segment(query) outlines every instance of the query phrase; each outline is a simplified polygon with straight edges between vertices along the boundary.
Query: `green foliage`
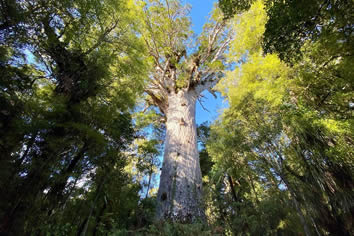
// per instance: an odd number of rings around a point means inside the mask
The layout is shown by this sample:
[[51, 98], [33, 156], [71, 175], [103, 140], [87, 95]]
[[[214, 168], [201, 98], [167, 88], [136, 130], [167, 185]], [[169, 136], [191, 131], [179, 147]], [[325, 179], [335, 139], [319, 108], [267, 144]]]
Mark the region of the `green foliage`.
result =
[[234, 16], [236, 14], [249, 10], [254, 0], [219, 0], [219, 6], [220, 8], [223, 12], [225, 16], [225, 18], [230, 18]]
[[130, 235], [154, 235], [167, 236], [192, 235], [196, 235], [196, 234], [204, 236], [214, 235], [218, 235], [219, 234], [214, 234], [212, 230], [210, 229], [205, 225], [197, 223], [191, 224], [186, 224], [174, 223], [164, 222], [162, 223], [155, 223], [151, 225], [147, 228], [143, 228], [135, 231], [123, 230], [118, 231], [113, 233], [113, 235], [121, 236]]
[[[155, 56], [160, 56], [166, 58], [170, 58], [170, 63], [175, 66], [179, 63], [177, 60], [178, 55], [172, 55], [176, 52], [183, 52], [185, 49], [185, 42], [192, 33], [190, 29], [190, 19], [185, 15], [189, 10], [189, 6], [182, 7], [180, 2], [175, 0], [163, 2], [158, 0], [152, 0], [142, 6], [144, 9], [144, 14], [140, 16], [145, 24], [143, 31], [143, 35], [148, 45], [154, 45], [156, 52], [153, 52]], [[166, 41], [166, 35], [169, 37]], [[155, 55], [157, 53], [162, 55]], [[174, 20], [170, 17], [173, 16]]]
[[[236, 36], [230, 50], [229, 61], [244, 62], [227, 74], [226, 79], [220, 82], [218, 87], [229, 100], [230, 107], [226, 109], [221, 119], [212, 126], [207, 148], [209, 154], [215, 163], [209, 177], [208, 210], [209, 216], [215, 224], [223, 224], [236, 234], [266, 234], [283, 233], [290, 235], [302, 230], [307, 234], [333, 234], [350, 235], [352, 231], [351, 223], [353, 200], [353, 154], [351, 150], [353, 133], [349, 125], [353, 122], [350, 105], [353, 89], [348, 75], [352, 73], [354, 66], [347, 67], [351, 57], [342, 50], [342, 46], [348, 52], [352, 51], [347, 40], [340, 41], [340, 33], [328, 33], [326, 24], [318, 36], [304, 40], [288, 35], [301, 48], [302, 56], [301, 60], [291, 51], [277, 51], [282, 59], [286, 54], [292, 62], [292, 68], [283, 63], [276, 54], [264, 54], [262, 50], [263, 38], [269, 43], [269, 32], [274, 39], [280, 39], [275, 43], [290, 43], [280, 40], [281, 34], [292, 27], [292, 22], [268, 28], [275, 21], [274, 17], [285, 18], [290, 15], [282, 13], [288, 10], [286, 1], [279, 1], [278, 5], [269, 3], [276, 1], [267, 1], [266, 9], [259, 0], [253, 4], [248, 12], [235, 16], [233, 26], [236, 31]], [[291, 10], [302, 20], [306, 20], [302, 14], [314, 13], [304, 2], [301, 7]], [[333, 26], [344, 18], [350, 19], [347, 11], [337, 20], [333, 18]], [[276, 16], [268, 13], [276, 9], [283, 12]], [[288, 44], [283, 47], [293, 51], [293, 47]], [[332, 10], [340, 5], [340, 0]], [[265, 8], [270, 21], [267, 21]], [[291, 1], [290, 5], [299, 4]], [[299, 28], [302, 35], [304, 29]]]
[[[19, 1], [2, 1], [1, 6], [2, 17], [0, 21], [2, 38], [0, 54], [1, 77], [0, 88], [1, 111], [0, 120], [1, 177], [0, 188], [2, 193], [0, 208], [0, 231], [15, 235], [56, 233], [69, 234], [91, 230], [109, 231], [116, 226], [129, 227], [135, 215], [131, 214], [138, 206], [140, 185], [134, 182], [133, 177], [124, 169], [127, 164], [127, 150], [133, 139], [134, 132], [130, 110], [135, 106], [136, 100], [142, 90], [146, 73], [146, 64], [144, 64], [144, 47], [136, 32], [137, 28], [133, 20], [137, 10], [131, 1], [104, 1], [99, 4], [95, 1], [87, 0], [75, 1], [41, 1], [37, 2]], [[133, 199], [125, 205], [122, 199]], [[123, 209], [120, 215], [116, 209]]]
[[269, 16], [269, 20], [266, 25], [266, 30], [264, 36], [264, 48], [266, 52], [274, 52], [278, 53], [280, 58], [289, 62], [301, 59], [301, 47], [308, 41], [321, 41], [336, 38], [334, 42], [340, 47], [336, 48], [338, 54], [342, 48], [346, 48], [348, 53], [352, 50], [353, 46], [352, 24], [354, 20], [353, 15], [352, 1], [348, 0], [331, 1], [321, 1], [317, 0], [305, 1], [299, 1], [267, 0], [266, 3], [267, 15]]
[[209, 138], [210, 134], [210, 125], [207, 121], [197, 126], [197, 135], [198, 143], [200, 146], [199, 154], [200, 162], [202, 177], [203, 177], [207, 176], [211, 169], [214, 163], [213, 162], [206, 148], [207, 142]]

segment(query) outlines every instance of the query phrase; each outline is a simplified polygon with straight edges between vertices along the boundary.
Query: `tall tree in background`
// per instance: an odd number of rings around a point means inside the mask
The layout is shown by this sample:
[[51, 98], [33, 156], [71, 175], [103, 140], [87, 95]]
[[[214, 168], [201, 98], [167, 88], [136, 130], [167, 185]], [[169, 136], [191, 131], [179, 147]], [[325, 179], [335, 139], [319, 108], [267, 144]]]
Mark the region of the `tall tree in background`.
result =
[[[236, 41], [231, 43], [229, 60], [237, 61], [246, 57], [245, 64], [229, 73], [220, 85], [229, 99], [230, 107], [222, 118], [222, 128], [211, 129], [220, 134], [213, 139], [219, 141], [219, 147], [211, 142], [211, 150], [224, 170], [234, 169], [233, 178], [237, 179], [239, 163], [246, 164], [257, 177], [260, 184], [267, 182], [275, 187], [272, 191], [279, 192], [288, 192], [289, 199], [284, 201], [296, 213], [306, 235], [318, 234], [351, 235], [353, 230], [352, 224], [353, 214], [353, 128], [352, 104], [353, 90], [352, 76], [353, 72], [353, 16], [349, 1], [283, 1], [256, 1], [247, 13], [235, 16]], [[270, 230], [280, 230], [269, 224]], [[285, 216], [281, 221], [288, 222]], [[241, 224], [239, 228], [243, 228], [245, 224]], [[282, 187], [276, 185], [281, 183]]]
[[[0, 36], [0, 101], [1, 105], [0, 126], [0, 169], [0, 189], [1, 193], [0, 208], [0, 231], [20, 235], [40, 232], [41, 223], [46, 225], [65, 204], [75, 187], [78, 180], [89, 172], [117, 170], [123, 166], [125, 156], [120, 154], [132, 140], [133, 132], [129, 110], [134, 106], [136, 93], [141, 87], [144, 71], [141, 56], [144, 51], [134, 29], [131, 10], [133, 5], [131, 1], [100, 1], [99, 5], [96, 0], [56, 1], [6, 1], [1, 1]], [[122, 84], [128, 85], [134, 79], [135, 88], [129, 90]], [[96, 178], [98, 186], [103, 186], [101, 178]], [[104, 187], [97, 187], [99, 193]]]
[[204, 218], [204, 213], [202, 205], [202, 180], [197, 145], [197, 139], [195, 115], [196, 102], [203, 91], [211, 89], [221, 78], [224, 65], [222, 59], [225, 50], [230, 39], [230, 35], [225, 26], [222, 15], [219, 10], [214, 10], [208, 23], [204, 25], [204, 30], [198, 38], [197, 42], [193, 42], [188, 15], [188, 6], [182, 6], [180, 2], [175, 0], [158, 1], [154, 0], [147, 3], [145, 7], [145, 14], [143, 18], [145, 22], [145, 29], [143, 36], [151, 58], [153, 69], [149, 77], [150, 81], [149, 85], [145, 90], [149, 97], [150, 104], [157, 106], [165, 118], [166, 132], [165, 141], [164, 158], [158, 194], [158, 202], [157, 219], [170, 219], [174, 221], [189, 222], [199, 218]]

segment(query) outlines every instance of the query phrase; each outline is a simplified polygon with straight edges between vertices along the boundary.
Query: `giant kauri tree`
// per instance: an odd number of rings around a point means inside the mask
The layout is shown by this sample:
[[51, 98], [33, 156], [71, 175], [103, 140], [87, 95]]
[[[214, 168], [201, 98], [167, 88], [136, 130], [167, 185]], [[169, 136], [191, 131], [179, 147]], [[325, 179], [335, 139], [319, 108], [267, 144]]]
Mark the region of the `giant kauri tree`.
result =
[[143, 36], [151, 58], [152, 70], [149, 77], [149, 84], [145, 91], [149, 98], [149, 103], [158, 107], [160, 111], [165, 117], [165, 124], [166, 128], [164, 158], [158, 194], [158, 202], [157, 219], [170, 219], [181, 222], [190, 222], [198, 218], [202, 219], [204, 215], [202, 204], [202, 180], [197, 145], [196, 120], [195, 122], [196, 103], [202, 92], [206, 90], [211, 90], [216, 83], [220, 80], [224, 66], [223, 55], [230, 39], [230, 34], [219, 10], [214, 10], [208, 23], [204, 25], [204, 30], [197, 39], [193, 39], [188, 16], [188, 6], [183, 6], [179, 1], [171, 0], [164, 1], [151, 1], [144, 6], [145, 12], [143, 17], [145, 25]]

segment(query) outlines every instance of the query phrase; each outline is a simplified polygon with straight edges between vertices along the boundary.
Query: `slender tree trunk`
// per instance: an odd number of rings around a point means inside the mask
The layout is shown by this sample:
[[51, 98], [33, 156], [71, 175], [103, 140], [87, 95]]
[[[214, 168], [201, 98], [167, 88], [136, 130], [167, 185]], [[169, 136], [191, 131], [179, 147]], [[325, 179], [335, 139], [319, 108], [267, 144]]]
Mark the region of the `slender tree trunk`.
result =
[[89, 224], [89, 221], [92, 216], [93, 213], [100, 195], [103, 185], [105, 181], [105, 177], [100, 183], [98, 186], [97, 190], [96, 195], [93, 201], [92, 201], [89, 213], [83, 222], [80, 226], [77, 233], [77, 236], [84, 236], [86, 235]]
[[147, 188], [145, 199], [148, 198], [149, 194], [150, 187], [152, 176], [152, 171], [150, 171], [149, 176]]
[[102, 220], [104, 212], [105, 211], [107, 207], [107, 203], [105, 199], [103, 202], [103, 205], [98, 214], [96, 217], [95, 229], [94, 227], [92, 235], [95, 236], [96, 236], [97, 232], [98, 232], [98, 228]]
[[306, 236], [310, 236], [312, 235], [309, 227], [306, 221], [304, 214], [302, 213], [300, 205], [297, 199], [296, 200], [296, 195], [294, 190], [292, 188], [287, 180], [283, 174], [280, 175], [280, 176], [284, 182], [289, 191], [291, 198], [295, 206], [295, 208], [300, 219], [301, 223], [303, 226], [304, 232]]
[[233, 180], [231, 176], [228, 174], [227, 177], [230, 187], [233, 199], [235, 202], [239, 202], [239, 200], [236, 193], [234, 186]]
[[248, 179], [249, 178], [252, 189], [255, 194], [257, 204], [259, 204], [260, 203], [257, 192], [254, 185], [253, 178], [250, 177], [250, 175], [248, 175]]
[[157, 219], [169, 219], [179, 222], [192, 222], [198, 219], [204, 220], [204, 213], [202, 205], [202, 182], [198, 151], [197, 148], [197, 138], [195, 116], [195, 109], [197, 96], [194, 90], [186, 91], [181, 90], [177, 94], [172, 92], [168, 95], [168, 105], [166, 113], [167, 120], [166, 123], [166, 130], [164, 158], [158, 194], [158, 200]]

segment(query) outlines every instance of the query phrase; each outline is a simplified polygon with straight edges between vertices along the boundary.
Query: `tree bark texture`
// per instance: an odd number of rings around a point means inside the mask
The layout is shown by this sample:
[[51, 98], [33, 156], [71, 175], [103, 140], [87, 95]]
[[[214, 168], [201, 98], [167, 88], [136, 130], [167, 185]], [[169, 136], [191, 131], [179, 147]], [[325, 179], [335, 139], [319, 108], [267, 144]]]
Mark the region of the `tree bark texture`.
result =
[[202, 182], [198, 151], [197, 146], [197, 137], [195, 115], [195, 110], [197, 97], [197, 93], [193, 90], [186, 91], [181, 90], [177, 93], [170, 93], [168, 97], [168, 106], [166, 112], [166, 130], [164, 158], [158, 194], [158, 200], [157, 219], [168, 219], [179, 222], [192, 222], [199, 219], [203, 220], [204, 214], [202, 203]]

